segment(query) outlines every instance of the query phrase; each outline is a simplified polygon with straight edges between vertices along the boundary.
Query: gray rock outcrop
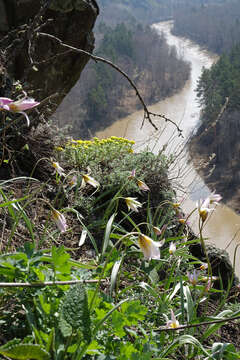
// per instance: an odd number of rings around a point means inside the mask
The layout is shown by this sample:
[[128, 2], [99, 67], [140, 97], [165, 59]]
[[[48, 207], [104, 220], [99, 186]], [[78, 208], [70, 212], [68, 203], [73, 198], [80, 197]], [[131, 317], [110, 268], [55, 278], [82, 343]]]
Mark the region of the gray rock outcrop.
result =
[[[56, 41], [45, 36], [36, 34], [40, 32], [50, 34], [58, 38], [64, 43], [91, 53], [94, 47], [94, 36], [92, 30], [97, 16], [99, 12], [98, 6], [94, 0], [55, 0], [49, 1], [49, 7], [44, 13], [41, 20], [31, 29], [31, 25], [39, 11], [41, 4], [45, 1], [35, 0], [0, 0], [0, 49], [1, 53], [0, 60], [0, 96], [10, 96], [12, 93], [12, 81], [19, 80], [25, 90], [30, 95], [41, 101], [42, 100], [53, 94], [57, 94], [54, 99], [48, 107], [48, 115], [52, 114], [65, 96], [73, 86], [79, 78], [81, 73], [89, 58], [88, 56], [80, 54], [63, 47]], [[4, 66], [8, 74], [3, 82]], [[38, 24], [42, 27], [37, 29]]]

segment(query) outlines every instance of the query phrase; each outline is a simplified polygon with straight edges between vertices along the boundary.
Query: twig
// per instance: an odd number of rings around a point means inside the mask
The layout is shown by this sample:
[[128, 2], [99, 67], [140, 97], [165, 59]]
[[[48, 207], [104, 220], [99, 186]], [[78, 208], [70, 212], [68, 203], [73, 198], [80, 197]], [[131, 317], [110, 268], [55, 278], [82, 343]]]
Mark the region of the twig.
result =
[[181, 130], [175, 122], [160, 114], [155, 114], [149, 111], [140, 93], [139, 92], [137, 87], [130, 77], [120, 68], [109, 60], [106, 59], [92, 54], [86, 51], [69, 45], [64, 43], [62, 40], [55, 36], [47, 33], [41, 32], [37, 34], [40, 36], [47, 37], [59, 43], [59, 45], [67, 48], [75, 52], [86, 55], [92, 59], [96, 62], [101, 62], [107, 64], [123, 75], [134, 89], [138, 98], [142, 105], [144, 110], [144, 116], [143, 121], [141, 127], [141, 129], [143, 125], [146, 118], [152, 126], [153, 126], [155, 130], [158, 130], [157, 126], [155, 125], [151, 119], [151, 115], [153, 116], [157, 116], [164, 119], [166, 121], [168, 121], [175, 125], [179, 133], [179, 135], [183, 135]]
[[67, 285], [80, 284], [78, 283], [84, 284], [93, 283], [104, 282], [108, 282], [108, 279], [104, 279], [98, 280], [92, 279], [90, 280], [79, 280], [59, 281], [50, 281], [46, 282], [26, 283], [14, 283], [6, 282], [8, 283], [2, 282], [0, 284], [0, 288], [11, 287], [11, 288], [20, 287], [42, 287], [60, 285]]
[[39, 23], [43, 21], [43, 16], [50, 4], [51, 0], [46, 0], [41, 7], [38, 13], [37, 13], [28, 29], [27, 33], [28, 45], [28, 54], [30, 62], [32, 65], [34, 62], [32, 56], [32, 38], [36, 35], [36, 31], [34, 31], [36, 26], [40, 24]]
[[182, 325], [175, 328], [162, 327], [158, 329], [154, 329], [154, 331], [160, 332], [165, 331], [176, 331], [185, 329], [190, 328], [198, 327], [201, 326], [214, 324], [219, 323], [223, 323], [228, 321], [232, 321], [235, 320], [240, 319], [240, 316], [236, 316], [236, 317], [227, 318], [223, 319], [218, 319], [211, 321], [207, 321], [194, 324]]
[[[159, 117], [163, 119], [167, 122], [169, 122], [173, 124], [175, 127], [176, 125], [177, 130], [179, 134], [179, 136], [183, 137], [182, 132], [182, 131], [176, 123], [172, 120], [168, 118], [164, 115], [163, 114], [159, 114], [148, 111], [149, 115], [151, 115], [155, 117]], [[141, 128], [142, 128], [144, 124], [144, 118], [141, 126]]]

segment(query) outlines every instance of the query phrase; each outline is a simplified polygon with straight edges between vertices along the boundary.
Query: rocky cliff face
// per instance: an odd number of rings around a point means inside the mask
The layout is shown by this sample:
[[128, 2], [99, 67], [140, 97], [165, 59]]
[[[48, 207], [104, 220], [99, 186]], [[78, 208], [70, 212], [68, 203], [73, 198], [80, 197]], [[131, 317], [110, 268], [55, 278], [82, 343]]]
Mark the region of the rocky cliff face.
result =
[[[88, 60], [86, 55], [79, 54], [61, 46], [56, 40], [39, 34], [44, 33], [50, 34], [62, 40], [63, 43], [91, 52], [94, 46], [94, 38], [92, 30], [99, 11], [97, 4], [94, 0], [54, 0], [50, 1], [22, 0], [0, 0], [0, 44], [1, 48], [0, 65], [0, 96], [10, 96], [12, 93], [12, 86], [13, 80], [19, 80], [27, 93], [39, 100], [42, 100], [51, 95], [56, 94], [48, 110], [48, 115], [53, 113], [62, 100], [79, 78], [82, 71]], [[36, 17], [42, 4], [48, 3], [48, 8], [38, 20]]]

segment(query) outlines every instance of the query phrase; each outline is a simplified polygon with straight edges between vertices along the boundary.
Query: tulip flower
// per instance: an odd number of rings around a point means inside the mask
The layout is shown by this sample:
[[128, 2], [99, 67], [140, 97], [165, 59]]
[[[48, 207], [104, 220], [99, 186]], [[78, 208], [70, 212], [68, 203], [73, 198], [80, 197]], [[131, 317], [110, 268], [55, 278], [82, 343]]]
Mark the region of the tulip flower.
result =
[[198, 270], [197, 272], [195, 268], [193, 271], [193, 273], [189, 273], [189, 271], [187, 274], [189, 282], [194, 286], [197, 284], [198, 280]]
[[179, 327], [180, 325], [174, 314], [173, 310], [171, 308], [171, 321], [170, 319], [167, 323], [167, 327], [170, 328], [174, 328], [174, 329]]
[[150, 191], [150, 189], [143, 181], [139, 180], [137, 180], [137, 184], [140, 190], [145, 191]]
[[60, 212], [55, 209], [52, 209], [52, 217], [61, 233], [65, 232], [67, 229], [66, 219], [65, 219], [64, 215], [60, 213]]
[[155, 226], [153, 226], [153, 230], [155, 234], [155, 235], [160, 236], [162, 234], [162, 230], [159, 228]]
[[208, 264], [206, 263], [202, 263], [200, 267], [198, 268], [201, 270], [207, 270], [208, 268]]
[[201, 200], [197, 202], [197, 206], [200, 218], [201, 218], [202, 222], [203, 222], [207, 219], [208, 215], [212, 210], [213, 212], [213, 209], [210, 209], [209, 204], [210, 206], [210, 201], [208, 197], [205, 201]]
[[135, 199], [137, 198], [127, 197], [126, 196], [125, 201], [129, 211], [132, 210], [136, 212], [138, 212], [138, 207], [142, 207], [142, 204]]
[[179, 208], [181, 204], [176, 202], [177, 203], [172, 203], [173, 207], [177, 209]]
[[64, 169], [60, 166], [58, 162], [52, 162], [52, 165], [56, 171], [56, 173], [60, 176], [66, 176], [64, 172]]
[[82, 177], [82, 181], [81, 188], [85, 187], [87, 183], [94, 187], [95, 188], [99, 187], [100, 186], [99, 182], [98, 182], [93, 178], [88, 175], [89, 174], [83, 174]]
[[214, 194], [214, 193], [210, 195], [208, 199], [209, 199], [209, 203], [211, 204], [218, 205], [218, 204], [221, 200], [222, 198], [220, 194]]
[[176, 252], [176, 245], [172, 242], [171, 241], [169, 248], [169, 254], [172, 255]]
[[140, 234], [138, 238], [138, 244], [140, 248], [143, 253], [145, 259], [147, 260], [156, 259], [156, 260], [160, 260], [160, 252], [159, 247], [163, 246], [162, 245], [162, 243], [153, 241], [150, 237], [146, 236], [147, 235]]
[[208, 279], [207, 284], [208, 285], [206, 285], [204, 290], [206, 291], [204, 292], [210, 292], [208, 291], [212, 288], [213, 284], [211, 279]]
[[212, 204], [217, 205], [220, 200], [222, 199], [221, 195], [217, 194], [212, 194], [204, 200], [205, 201], [201, 200], [197, 202], [197, 206], [200, 218], [202, 219], [202, 223], [203, 222], [206, 220], [209, 213], [215, 209], [211, 209], [210, 206]]
[[135, 178], [136, 172], [136, 171], [134, 168], [131, 173], [128, 177], [128, 179], [132, 179]]
[[27, 121], [27, 125], [29, 126], [30, 125], [30, 121], [28, 115], [24, 111], [35, 107], [39, 105], [40, 103], [35, 101], [34, 99], [25, 97], [22, 99], [15, 101], [11, 99], [3, 97], [0, 97], [0, 110], [4, 110], [15, 113], [20, 113], [24, 115]]
[[163, 225], [161, 229], [155, 226], [153, 226], [153, 230], [155, 234], [156, 235], [158, 236], [163, 234], [167, 228], [167, 227], [166, 223], [165, 225]]
[[69, 181], [69, 186], [72, 188], [76, 186], [77, 186], [78, 180], [77, 176], [75, 175], [73, 176], [72, 177]]

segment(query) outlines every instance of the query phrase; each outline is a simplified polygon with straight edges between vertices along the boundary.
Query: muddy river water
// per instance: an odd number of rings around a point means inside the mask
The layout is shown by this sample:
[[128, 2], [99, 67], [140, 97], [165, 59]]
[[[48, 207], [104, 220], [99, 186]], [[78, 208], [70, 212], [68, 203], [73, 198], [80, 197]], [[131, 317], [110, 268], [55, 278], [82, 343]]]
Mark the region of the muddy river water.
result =
[[[183, 89], [174, 95], [149, 107], [149, 111], [162, 114], [176, 122], [183, 131], [183, 138], [179, 137], [175, 127], [161, 119], [155, 118], [154, 120], [160, 131], [155, 130], [146, 120], [142, 128], [143, 111], [138, 111], [124, 118], [118, 120], [112, 125], [101, 132], [97, 133], [97, 137], [104, 138], [110, 136], [123, 136], [136, 142], [135, 149], [137, 151], [147, 147], [155, 153], [164, 148], [166, 154], [173, 154], [177, 155], [169, 171], [169, 176], [180, 200], [184, 211], [187, 215], [196, 205], [196, 200], [205, 198], [210, 192], [204, 182], [197, 174], [191, 163], [189, 162], [186, 142], [191, 133], [197, 126], [200, 114], [200, 110], [196, 98], [195, 88], [203, 66], [209, 68], [218, 58], [187, 39], [175, 36], [171, 34], [172, 22], [164, 22], [153, 25], [157, 32], [164, 32], [169, 45], [175, 46], [179, 55], [191, 64], [191, 73], [190, 78]], [[204, 228], [204, 235], [208, 242], [215, 244], [216, 246], [227, 250], [232, 260], [233, 258], [234, 250], [240, 242], [240, 217], [231, 209], [226, 206], [221, 204], [211, 214]], [[197, 234], [198, 231], [198, 217], [196, 211], [189, 220], [192, 227]], [[240, 248], [237, 253], [236, 264], [235, 270], [237, 275], [240, 276]]]

